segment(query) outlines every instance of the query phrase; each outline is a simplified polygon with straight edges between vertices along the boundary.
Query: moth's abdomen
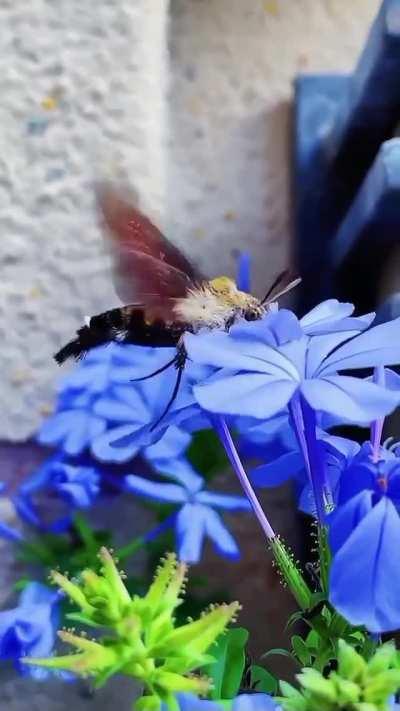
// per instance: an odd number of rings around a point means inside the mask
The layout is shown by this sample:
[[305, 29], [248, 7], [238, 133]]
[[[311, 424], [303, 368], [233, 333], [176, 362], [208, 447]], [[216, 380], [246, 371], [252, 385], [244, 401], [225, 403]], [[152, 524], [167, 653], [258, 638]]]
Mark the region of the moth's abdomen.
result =
[[184, 329], [173, 324], [169, 326], [161, 320], [153, 320], [146, 318], [145, 309], [134, 307], [115, 308], [91, 318], [89, 324], [84, 326], [77, 331], [77, 337], [57, 352], [54, 357], [57, 363], [61, 364], [69, 358], [81, 359], [90, 349], [111, 342], [127, 343], [141, 346], [160, 347], [170, 347], [176, 345]]

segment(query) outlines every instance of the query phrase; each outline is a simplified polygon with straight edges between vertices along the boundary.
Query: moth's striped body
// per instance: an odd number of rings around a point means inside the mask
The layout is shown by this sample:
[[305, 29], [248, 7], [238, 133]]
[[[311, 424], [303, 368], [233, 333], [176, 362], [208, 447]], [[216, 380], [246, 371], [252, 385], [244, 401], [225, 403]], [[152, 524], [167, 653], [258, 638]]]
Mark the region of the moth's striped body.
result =
[[89, 323], [77, 331], [77, 338], [68, 344], [57, 353], [55, 357], [60, 364], [69, 357], [80, 358], [91, 349], [109, 342], [129, 343], [140, 346], [169, 347], [176, 346], [185, 331], [195, 333], [202, 328], [228, 328], [238, 319], [254, 320], [262, 317], [267, 309], [256, 298], [237, 289], [235, 283], [227, 277], [219, 277], [213, 280], [203, 282], [199, 287], [189, 290], [187, 296], [176, 300], [172, 308], [172, 318], [168, 320], [148, 312], [145, 306], [130, 305], [110, 310], [90, 318]]

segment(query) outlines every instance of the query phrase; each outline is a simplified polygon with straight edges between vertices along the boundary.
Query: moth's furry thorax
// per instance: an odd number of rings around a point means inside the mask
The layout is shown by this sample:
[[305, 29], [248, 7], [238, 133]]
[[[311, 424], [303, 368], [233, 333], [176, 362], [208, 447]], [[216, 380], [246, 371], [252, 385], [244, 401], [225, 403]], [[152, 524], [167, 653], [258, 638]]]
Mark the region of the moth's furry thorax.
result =
[[175, 308], [178, 318], [190, 324], [195, 331], [203, 327], [214, 328], [223, 328], [241, 317], [253, 320], [264, 316], [265, 310], [260, 301], [251, 295], [238, 290], [235, 283], [227, 277], [219, 277], [210, 281], [204, 282], [197, 288], [189, 291], [185, 298], [179, 299]]

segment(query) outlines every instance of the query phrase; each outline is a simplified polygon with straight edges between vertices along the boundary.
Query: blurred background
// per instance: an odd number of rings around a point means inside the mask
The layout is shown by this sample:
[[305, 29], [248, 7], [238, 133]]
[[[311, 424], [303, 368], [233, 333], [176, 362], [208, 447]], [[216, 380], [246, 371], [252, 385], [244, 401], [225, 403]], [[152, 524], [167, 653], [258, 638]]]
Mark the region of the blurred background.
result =
[[[0, 102], [0, 317], [2, 386], [0, 390], [0, 458], [5, 478], [22, 477], [42, 455], [30, 441], [44, 417], [52, 410], [59, 372], [51, 356], [81, 324], [84, 317], [117, 305], [94, 203], [93, 182], [101, 177], [128, 184], [137, 192], [141, 206], [209, 275], [234, 274], [238, 250], [251, 253], [254, 291], [261, 296], [279, 271], [296, 263], [292, 214], [293, 82], [298, 74], [352, 72], [380, 4], [379, 0], [217, 0], [32, 0], [28, 2], [0, 1], [1, 48]], [[265, 600], [264, 619], [272, 620], [271, 637], [278, 645], [290, 601], [285, 606], [276, 576], [267, 563], [261, 572], [259, 562], [266, 550], [256, 526], [234, 520], [234, 527], [244, 549], [241, 569], [208, 556], [202, 567], [216, 582], [224, 575], [245, 607], [243, 622], [258, 629], [250, 604], [255, 597]], [[62, 711], [76, 691], [51, 692], [20, 679], [6, 681], [1, 692], [8, 709]], [[270, 491], [265, 502], [273, 523], [301, 550], [298, 521], [294, 519], [290, 495], [286, 490]], [[5, 549], [2, 554], [2, 598], [8, 591], [14, 565]], [[82, 700], [83, 708], [110, 709], [114, 698], [112, 689], [95, 701]], [[397, 284], [397, 270], [391, 267], [386, 280]]]

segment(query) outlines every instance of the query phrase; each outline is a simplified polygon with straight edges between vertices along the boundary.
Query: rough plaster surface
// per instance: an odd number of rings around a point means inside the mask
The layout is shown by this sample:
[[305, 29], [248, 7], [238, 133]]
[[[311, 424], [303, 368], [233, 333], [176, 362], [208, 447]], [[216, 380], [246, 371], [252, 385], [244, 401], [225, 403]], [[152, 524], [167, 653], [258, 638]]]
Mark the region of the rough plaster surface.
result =
[[3, 0], [0, 8], [1, 42], [0, 103], [0, 270], [0, 318], [2, 386], [0, 390], [0, 436], [18, 439], [32, 433], [51, 403], [57, 369], [50, 359], [55, 349], [72, 334], [85, 316], [117, 303], [106, 270], [107, 263], [93, 209], [92, 182], [99, 176], [125, 179], [128, 174], [144, 204], [156, 214], [165, 207], [165, 154], [164, 149], [166, 76], [167, 0], [31, 0], [25, 3]]
[[365, 39], [368, 27], [380, 4], [377, 0], [268, 0], [171, 0], [171, 52], [172, 70], [169, 178], [168, 183], [168, 217], [176, 224], [174, 233], [179, 241], [188, 243], [188, 249], [199, 258], [204, 268], [213, 274], [226, 270], [234, 272], [233, 248], [248, 248], [253, 256], [255, 289], [260, 294], [265, 292], [274, 275], [290, 262], [289, 216], [290, 124], [293, 78], [300, 72], [348, 71], [353, 67]]

